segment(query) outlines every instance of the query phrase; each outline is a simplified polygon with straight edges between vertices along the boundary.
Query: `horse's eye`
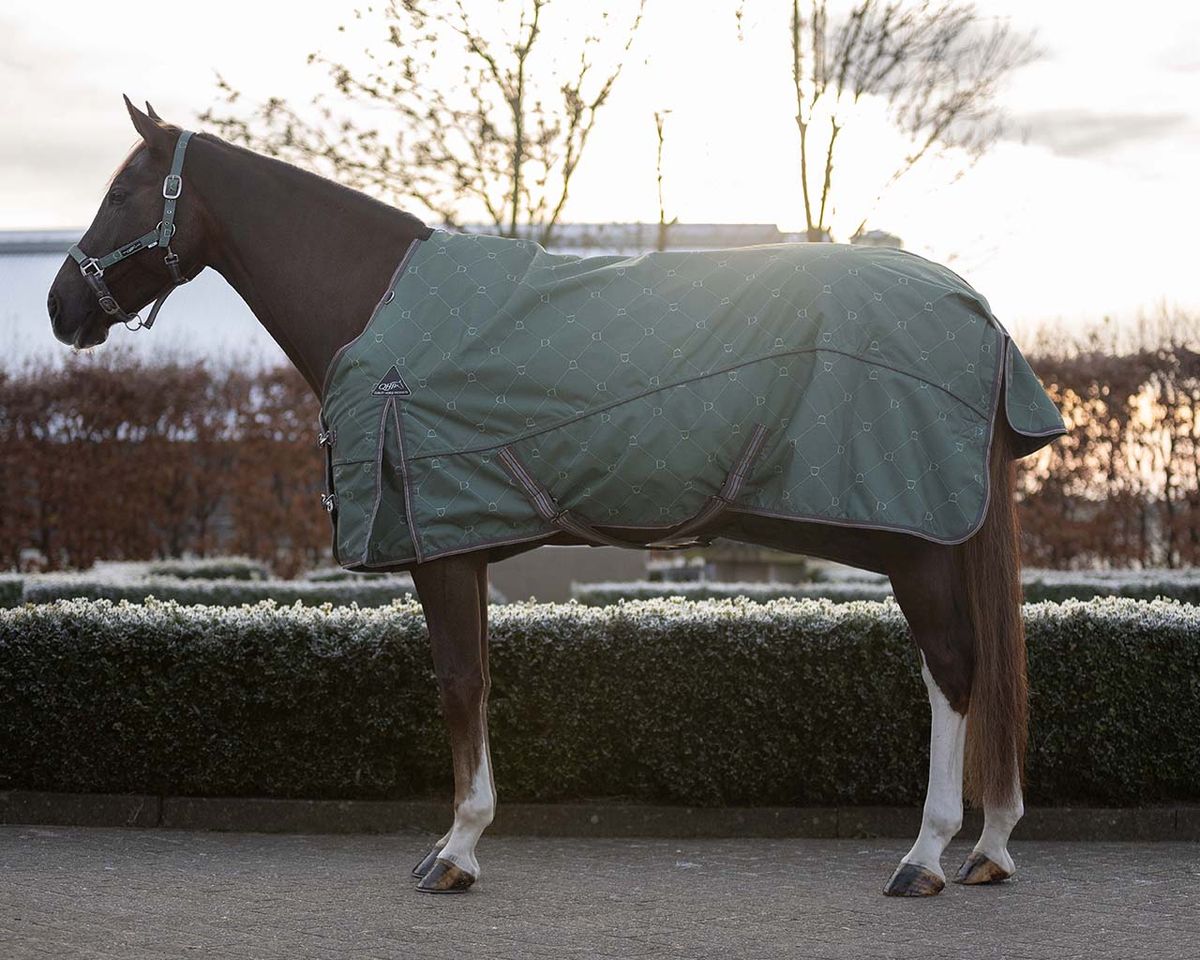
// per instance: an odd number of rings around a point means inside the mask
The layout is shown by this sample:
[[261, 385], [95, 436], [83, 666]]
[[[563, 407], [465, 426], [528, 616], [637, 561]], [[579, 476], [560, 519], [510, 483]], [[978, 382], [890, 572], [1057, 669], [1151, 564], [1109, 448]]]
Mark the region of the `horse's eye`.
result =
[[109, 199], [111, 204], [115, 205], [119, 205], [125, 202], [127, 195], [125, 191], [118, 189], [114, 189], [110, 192]]

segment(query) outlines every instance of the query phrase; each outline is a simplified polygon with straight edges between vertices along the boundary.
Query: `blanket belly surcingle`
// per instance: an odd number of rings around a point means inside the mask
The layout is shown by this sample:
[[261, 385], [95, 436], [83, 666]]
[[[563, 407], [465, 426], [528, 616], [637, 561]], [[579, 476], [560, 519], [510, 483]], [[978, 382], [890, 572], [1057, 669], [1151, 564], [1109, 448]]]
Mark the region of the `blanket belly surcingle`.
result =
[[328, 491], [337, 560], [353, 569], [398, 569], [444, 555], [535, 542], [566, 533], [590, 543], [624, 543], [620, 534], [679, 541], [745, 514], [902, 532], [942, 543], [961, 542], [980, 526], [989, 500], [987, 456], [1001, 406], [1024, 456], [1065, 431], [1058, 412], [983, 298], [952, 271], [906, 252], [885, 248], [799, 243], [714, 251], [653, 253], [631, 258], [553, 255], [531, 241], [437, 232], [411, 246], [364, 331], [338, 352], [327, 373], [322, 405], [322, 437], [328, 448]]

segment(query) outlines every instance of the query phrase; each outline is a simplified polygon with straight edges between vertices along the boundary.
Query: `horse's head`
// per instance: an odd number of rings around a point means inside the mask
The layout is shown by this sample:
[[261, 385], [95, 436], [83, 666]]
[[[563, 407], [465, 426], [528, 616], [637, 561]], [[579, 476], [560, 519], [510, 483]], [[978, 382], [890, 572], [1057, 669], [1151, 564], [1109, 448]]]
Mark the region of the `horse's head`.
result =
[[[142, 139], [113, 178], [91, 224], [58, 273], [48, 294], [48, 310], [55, 336], [62, 342], [84, 349], [105, 341], [110, 327], [117, 322], [132, 323], [138, 311], [202, 269], [202, 213], [194, 193], [182, 192], [182, 179], [170, 176], [182, 162], [182, 152], [176, 153], [182, 131], [162, 121], [148, 104], [149, 114], [139, 111], [126, 97], [125, 102], [134, 126]], [[171, 203], [182, 194], [187, 200]]]

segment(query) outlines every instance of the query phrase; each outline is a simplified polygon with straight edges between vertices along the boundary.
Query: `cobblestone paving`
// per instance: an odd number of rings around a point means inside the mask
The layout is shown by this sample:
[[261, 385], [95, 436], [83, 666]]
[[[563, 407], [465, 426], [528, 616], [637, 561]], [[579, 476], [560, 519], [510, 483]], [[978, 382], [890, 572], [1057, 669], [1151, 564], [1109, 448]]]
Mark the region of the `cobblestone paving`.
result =
[[[899, 958], [1200, 958], [1200, 844], [1015, 843], [1012, 850], [1022, 870], [1018, 878], [998, 888], [951, 887], [932, 901], [883, 898], [879, 889], [906, 848], [904, 841], [804, 840], [559, 840], [511, 838], [484, 839], [485, 877], [466, 896], [438, 897], [416, 894], [407, 873], [428, 842], [421, 836], [285, 836], [101, 829], [0, 827], [0, 958], [99, 958], [455, 958]], [[967, 852], [967, 844], [957, 843], [945, 860], [951, 870]]]

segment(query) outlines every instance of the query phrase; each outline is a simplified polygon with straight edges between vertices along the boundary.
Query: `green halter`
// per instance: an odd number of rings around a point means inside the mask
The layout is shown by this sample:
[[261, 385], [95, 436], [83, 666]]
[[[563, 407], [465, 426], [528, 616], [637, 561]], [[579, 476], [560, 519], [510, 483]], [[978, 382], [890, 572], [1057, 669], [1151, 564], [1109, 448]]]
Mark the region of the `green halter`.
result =
[[[160, 309], [168, 296], [178, 286], [188, 281], [179, 268], [179, 258], [171, 249], [170, 243], [175, 231], [174, 221], [177, 203], [182, 192], [183, 182], [181, 174], [188, 142], [193, 134], [189, 131], [182, 131], [177, 141], [170, 170], [163, 183], [162, 193], [164, 202], [162, 218], [155, 228], [101, 257], [88, 257], [76, 243], [67, 253], [79, 264], [81, 275], [95, 293], [103, 311], [124, 323], [131, 330], [151, 328]], [[140, 251], [153, 248], [166, 249], [164, 261], [175, 284], [156, 300], [147, 320], [143, 322], [137, 313], [131, 315], [124, 310], [113, 296], [103, 278], [106, 269]]]

